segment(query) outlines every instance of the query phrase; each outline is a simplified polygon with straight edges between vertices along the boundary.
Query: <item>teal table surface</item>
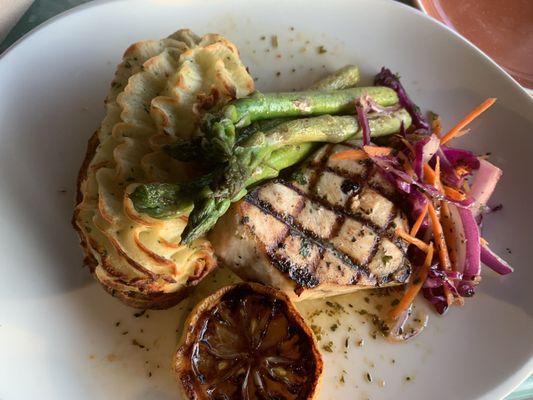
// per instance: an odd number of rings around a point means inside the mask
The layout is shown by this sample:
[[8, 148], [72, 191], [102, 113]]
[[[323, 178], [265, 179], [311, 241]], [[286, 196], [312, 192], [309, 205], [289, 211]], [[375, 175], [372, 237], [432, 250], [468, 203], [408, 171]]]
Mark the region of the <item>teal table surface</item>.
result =
[[[26, 33], [50, 18], [64, 11], [81, 4], [88, 2], [92, 0], [36, 0], [11, 31], [6, 38], [0, 45], [0, 54], [3, 52], [17, 40]], [[532, 376], [520, 386], [510, 395], [505, 400], [522, 400], [533, 399], [533, 376]], [[404, 0], [403, 3], [411, 3], [407, 0]]]

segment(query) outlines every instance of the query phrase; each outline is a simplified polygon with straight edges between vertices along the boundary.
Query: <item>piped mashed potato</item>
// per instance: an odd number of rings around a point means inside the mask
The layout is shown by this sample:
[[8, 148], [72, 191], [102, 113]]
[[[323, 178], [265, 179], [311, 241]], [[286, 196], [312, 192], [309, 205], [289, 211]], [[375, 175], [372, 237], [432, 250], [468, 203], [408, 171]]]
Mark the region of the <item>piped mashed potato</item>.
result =
[[117, 70], [106, 100], [106, 115], [100, 127], [89, 141], [86, 157], [78, 177], [78, 197], [73, 220], [85, 252], [85, 262], [105, 289], [129, 305], [138, 308], [167, 308], [177, 303], [217, 265], [211, 245], [205, 238], [198, 239], [188, 246], [180, 245], [180, 236], [187, 222], [187, 215], [164, 219], [155, 219], [137, 212], [128, 196], [140, 182], [174, 182], [190, 178], [193, 173], [187, 165], [169, 157], [161, 149], [163, 145], [193, 135], [204, 110], [250, 94], [254, 89], [253, 80], [240, 60], [236, 46], [220, 35], [210, 34], [200, 37], [188, 30], [181, 30], [164, 39], [138, 42], [127, 49]]

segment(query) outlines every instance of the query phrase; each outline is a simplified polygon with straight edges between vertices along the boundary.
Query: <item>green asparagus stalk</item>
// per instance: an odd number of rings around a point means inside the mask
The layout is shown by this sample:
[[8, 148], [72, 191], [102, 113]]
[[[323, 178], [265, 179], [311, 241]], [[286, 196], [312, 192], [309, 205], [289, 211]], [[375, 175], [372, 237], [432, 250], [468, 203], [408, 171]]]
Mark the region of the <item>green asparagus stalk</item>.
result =
[[202, 130], [206, 136], [206, 143], [214, 148], [211, 152], [215, 154], [219, 154], [226, 158], [231, 156], [236, 139], [236, 129], [248, 126], [255, 121], [275, 118], [307, 116], [329, 114], [353, 113], [354, 101], [365, 93], [377, 103], [383, 106], [390, 106], [398, 103], [398, 97], [394, 90], [384, 87], [358, 87], [339, 90], [319, 91], [310, 91], [283, 93], [272, 93], [266, 94], [256, 93], [249, 97], [239, 99], [223, 107], [220, 111], [213, 113], [208, 113], [203, 117]]
[[318, 81], [310, 87], [310, 90], [335, 90], [344, 89], [356, 86], [359, 81], [360, 77], [359, 68], [354, 65], [348, 65]]
[[[323, 115], [318, 117], [289, 121], [278, 126], [266, 133], [258, 132], [248, 139], [242, 146], [238, 146], [234, 149], [234, 153], [225, 170], [223, 177], [210, 195], [197, 201], [182, 236], [182, 242], [187, 244], [206, 233], [227, 210], [233, 201], [244, 196], [246, 189], [246, 184], [255, 170], [275, 151], [285, 146], [296, 145], [303, 143], [322, 142], [338, 143], [352, 138], [361, 137], [362, 133], [356, 118], [351, 116], [339, 116]], [[379, 136], [392, 133], [399, 130], [402, 122], [406, 128], [410, 125], [411, 121], [409, 114], [403, 109], [387, 116], [368, 119], [371, 136]]]
[[[204, 151], [201, 139], [197, 137], [192, 139], [178, 139], [174, 143], [164, 146], [165, 153], [177, 160], [186, 162], [197, 161], [208, 161], [212, 158], [209, 151]], [[238, 144], [251, 136], [255, 133], [260, 131], [263, 132], [267, 131], [282, 123], [294, 118], [277, 118], [273, 119], [257, 121], [246, 127], [239, 129], [236, 140], [236, 144]]]
[[[318, 90], [322, 91], [339, 90], [354, 87], [358, 83], [360, 76], [358, 67], [354, 65], [348, 65], [318, 81], [310, 87], [310, 90]], [[185, 162], [205, 159], [206, 153], [203, 149], [199, 138], [193, 139], [181, 139], [170, 145], [164, 147], [165, 152], [172, 157], [180, 161], [185, 161]], [[274, 118], [276, 119], [259, 120], [246, 127], [240, 129], [236, 134], [236, 144], [252, 135], [254, 133], [260, 131], [264, 132], [291, 118]]]
[[[146, 213], [155, 218], [167, 218], [192, 211], [194, 194], [198, 194], [203, 189], [200, 184], [210, 185], [213, 180], [213, 174], [209, 174], [199, 180], [192, 182], [170, 184], [166, 183], [152, 183], [138, 186], [131, 196], [137, 211]], [[290, 145], [273, 152], [268, 160], [257, 168], [246, 184], [246, 188], [264, 180], [277, 177], [281, 170], [296, 164], [307, 157], [316, 147], [316, 143], [303, 143], [298, 145]], [[360, 76], [358, 66], [348, 65], [329, 75], [312, 85], [310, 89], [317, 90], [337, 90], [352, 87], [358, 83]], [[202, 160], [204, 154], [199, 139], [187, 140], [183, 139], [164, 147], [166, 153], [178, 160], [183, 161]], [[258, 132], [265, 132], [293, 118], [274, 118], [276, 119], [261, 120], [253, 123], [247, 127], [241, 128], [237, 140], [237, 145]], [[247, 194], [245, 190], [233, 200], [235, 201]], [[376, 129], [376, 133], [388, 131], [385, 129]]]
[[[215, 174], [209, 174], [199, 179], [188, 182], [174, 183], [151, 183], [139, 185], [130, 196], [137, 211], [145, 213], [154, 218], [165, 218], [174, 217], [191, 211], [194, 205], [195, 198], [201, 195], [215, 179]], [[308, 157], [316, 148], [316, 143], [303, 143], [298, 145], [287, 146], [273, 152], [269, 159], [259, 166], [247, 181], [245, 186], [249, 187], [265, 180], [277, 177], [281, 170], [296, 164]], [[240, 196], [235, 197], [234, 202], [243, 197], [247, 191], [243, 191]], [[204, 197], [212, 193], [207, 189]]]
[[145, 213], [154, 218], [166, 218], [175, 216], [190, 212], [194, 204], [195, 198], [201, 195], [205, 196], [209, 194], [205, 192], [216, 176], [211, 173], [189, 182], [167, 183], [150, 183], [138, 185], [130, 195], [132, 201], [136, 210], [141, 213]]
[[[239, 185], [223, 195], [234, 200], [240, 198], [246, 193], [244, 189], [255, 183], [277, 176], [281, 170], [296, 164], [308, 156], [315, 142], [329, 141], [334, 142], [342, 141], [349, 137], [356, 139], [361, 137], [361, 131], [354, 116], [326, 116], [288, 121], [267, 132], [248, 138], [244, 146], [238, 146], [242, 162], [246, 159], [250, 166], [243, 167], [241, 162], [234, 161], [232, 168], [237, 169], [232, 181]], [[171, 217], [191, 211], [195, 199], [203, 193], [204, 197], [214, 195], [208, 188], [217, 176], [213, 173], [191, 182], [175, 183], [156, 183], [139, 185], [130, 196], [137, 211], [145, 213], [155, 218], [162, 218]], [[411, 122], [409, 115], [404, 109], [388, 115], [369, 118], [369, 125], [372, 137], [384, 136], [399, 131], [402, 121], [407, 128]], [[259, 154], [258, 144], [263, 146], [263, 155]], [[250, 153], [254, 153], [255, 161], [253, 166]], [[254, 171], [248, 178], [249, 170]], [[224, 175], [231, 174], [228, 169]], [[244, 186], [239, 183], [245, 181]]]

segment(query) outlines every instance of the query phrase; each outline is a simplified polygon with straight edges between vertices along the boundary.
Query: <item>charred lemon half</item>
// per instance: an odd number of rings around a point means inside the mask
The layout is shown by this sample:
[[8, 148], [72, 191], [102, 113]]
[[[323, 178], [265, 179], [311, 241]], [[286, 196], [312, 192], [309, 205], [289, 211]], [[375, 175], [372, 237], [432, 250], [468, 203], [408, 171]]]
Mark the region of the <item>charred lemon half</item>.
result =
[[316, 396], [323, 365], [313, 334], [286, 295], [275, 289], [254, 283], [241, 283], [224, 287], [197, 305], [188, 318], [185, 330], [175, 357], [174, 366], [180, 384], [186, 398], [198, 400], [211, 399], [285, 399], [289, 400], [312, 399]]

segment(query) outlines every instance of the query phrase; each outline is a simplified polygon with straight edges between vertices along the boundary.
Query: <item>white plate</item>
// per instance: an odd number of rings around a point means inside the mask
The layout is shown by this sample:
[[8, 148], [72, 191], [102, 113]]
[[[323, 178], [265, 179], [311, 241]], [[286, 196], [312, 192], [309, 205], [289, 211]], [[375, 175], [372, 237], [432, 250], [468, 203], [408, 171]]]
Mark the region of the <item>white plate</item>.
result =
[[[330, 0], [321, 2], [274, 0], [264, 1], [212, 0], [202, 1], [133, 0], [89, 3], [47, 23], [18, 43], [0, 59], [0, 246], [1, 262], [0, 319], [0, 399], [176, 399], [176, 387], [168, 368], [183, 307], [135, 318], [132, 311], [104, 293], [81, 266], [81, 253], [69, 222], [72, 209], [75, 178], [90, 134], [98, 125], [103, 113], [102, 102], [121, 54], [130, 43], [145, 38], [159, 38], [185, 26], [200, 32], [221, 32], [236, 41], [261, 90], [301, 87], [326, 71], [356, 61], [369, 76], [385, 65], [400, 73], [411, 95], [425, 108], [440, 112], [447, 128], [485, 98], [498, 96], [498, 103], [474, 124], [464, 144], [479, 152], [493, 152], [493, 160], [505, 170], [493, 202], [503, 202], [503, 210], [487, 220], [484, 235], [496, 250], [505, 255], [517, 269], [513, 275], [502, 278], [486, 270], [477, 296], [443, 318], [432, 316], [429, 328], [417, 339], [405, 345], [391, 345], [380, 339], [368, 341], [362, 349], [351, 346], [346, 358], [341, 351], [326, 354], [326, 375], [320, 399], [499, 399], [507, 393], [531, 372], [533, 365], [533, 271], [531, 267], [533, 196], [530, 161], [533, 148], [533, 105], [524, 91], [490, 60], [456, 35], [412, 9], [390, 2], [371, 0]], [[341, 327], [331, 337], [336, 349], [344, 339], [352, 317], [345, 316]], [[280, 48], [270, 51], [269, 35], [278, 34]], [[328, 52], [319, 56], [315, 48], [323, 44]], [[372, 383], [365, 382], [364, 372], [369, 371], [374, 378]], [[338, 381], [343, 368], [347, 371], [344, 385]], [[350, 340], [366, 334], [362, 326]], [[142, 349], [132, 344], [133, 338], [148, 348]]]

